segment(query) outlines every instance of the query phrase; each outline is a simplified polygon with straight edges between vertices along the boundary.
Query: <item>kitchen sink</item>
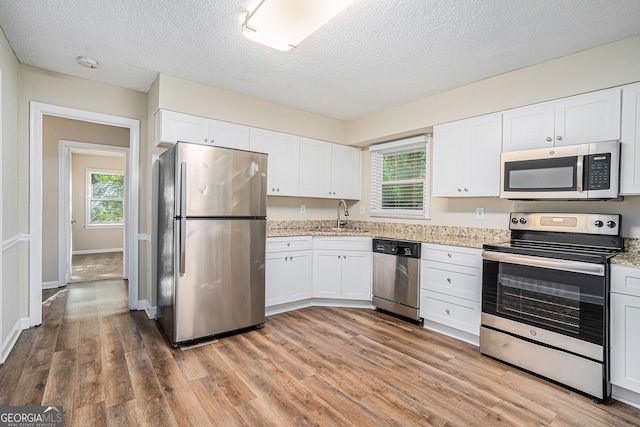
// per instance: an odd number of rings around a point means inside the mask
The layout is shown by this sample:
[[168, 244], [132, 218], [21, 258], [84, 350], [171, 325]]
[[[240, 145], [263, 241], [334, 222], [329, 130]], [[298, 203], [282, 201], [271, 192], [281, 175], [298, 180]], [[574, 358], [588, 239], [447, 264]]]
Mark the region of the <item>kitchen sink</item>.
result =
[[311, 231], [320, 232], [340, 232], [361, 233], [369, 232], [366, 230], [358, 228], [351, 228], [339, 227], [341, 228], [334, 227], [330, 228], [322, 227], [323, 228], [317, 227], [313, 227], [315, 228], [311, 228]]

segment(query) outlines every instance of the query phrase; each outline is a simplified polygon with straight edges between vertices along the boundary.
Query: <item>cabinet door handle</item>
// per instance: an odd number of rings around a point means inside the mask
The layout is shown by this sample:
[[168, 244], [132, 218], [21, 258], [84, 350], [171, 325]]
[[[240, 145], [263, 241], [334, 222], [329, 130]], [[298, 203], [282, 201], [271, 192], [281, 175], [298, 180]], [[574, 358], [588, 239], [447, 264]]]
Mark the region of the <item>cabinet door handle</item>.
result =
[[450, 315], [450, 311], [451, 310], [447, 309], [445, 311], [447, 315]]
[[343, 259], [346, 259], [346, 255], [343, 255]]
[[558, 141], [562, 141], [563, 138], [561, 138], [563, 137], [558, 135], [556, 138]]
[[464, 191], [467, 192], [469, 191], [468, 188], [464, 188]]
[[450, 258], [452, 258], [452, 254], [451, 253], [447, 253], [447, 256]]
[[549, 143], [550, 142], [553, 140], [551, 137], [547, 137], [546, 139]]
[[462, 189], [460, 188], [457, 189], [458, 192], [462, 192]]
[[448, 278], [446, 279], [449, 284], [453, 283], [452, 282], [452, 279], [450, 278]]

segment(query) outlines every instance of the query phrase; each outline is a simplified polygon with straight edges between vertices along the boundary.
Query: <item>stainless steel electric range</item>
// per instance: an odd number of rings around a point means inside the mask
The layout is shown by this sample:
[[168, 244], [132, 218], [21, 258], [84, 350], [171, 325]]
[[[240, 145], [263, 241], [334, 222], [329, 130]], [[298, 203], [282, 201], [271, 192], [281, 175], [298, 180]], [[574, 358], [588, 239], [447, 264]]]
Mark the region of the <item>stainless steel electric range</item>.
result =
[[607, 214], [527, 213], [512, 213], [510, 217], [511, 241], [503, 243], [484, 245], [483, 258], [482, 307], [480, 338], [480, 349], [482, 353], [544, 377], [586, 394], [597, 400], [604, 400], [610, 396], [609, 369], [609, 259], [624, 248], [620, 232], [621, 215]]

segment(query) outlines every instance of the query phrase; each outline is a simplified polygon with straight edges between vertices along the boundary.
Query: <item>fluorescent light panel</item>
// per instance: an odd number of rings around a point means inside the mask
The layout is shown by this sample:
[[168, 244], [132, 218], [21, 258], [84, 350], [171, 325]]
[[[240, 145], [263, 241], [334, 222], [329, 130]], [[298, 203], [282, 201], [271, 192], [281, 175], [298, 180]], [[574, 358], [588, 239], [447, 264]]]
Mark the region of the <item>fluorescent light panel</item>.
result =
[[243, 33], [247, 38], [281, 51], [287, 51], [296, 46], [303, 40], [329, 21], [350, 4], [354, 0], [262, 0], [255, 10], [247, 15], [243, 27]]

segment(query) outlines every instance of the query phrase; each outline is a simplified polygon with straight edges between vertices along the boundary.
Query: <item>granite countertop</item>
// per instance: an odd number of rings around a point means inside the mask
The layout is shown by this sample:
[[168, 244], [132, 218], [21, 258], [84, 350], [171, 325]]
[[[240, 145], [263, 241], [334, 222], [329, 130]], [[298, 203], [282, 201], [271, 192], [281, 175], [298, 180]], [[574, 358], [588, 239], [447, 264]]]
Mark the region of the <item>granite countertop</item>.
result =
[[[335, 226], [335, 221], [269, 221], [267, 225], [267, 237], [310, 236], [328, 236], [371, 237], [395, 239], [473, 248], [482, 248], [483, 244], [509, 241], [510, 235], [509, 230], [446, 226], [437, 226], [367, 221], [350, 221], [343, 231], [330, 230]], [[640, 239], [630, 238], [624, 238], [624, 251], [612, 258], [610, 263], [635, 267], [640, 267]]]
[[615, 256], [611, 259], [611, 263], [614, 264], [624, 265], [634, 267], [640, 267], [640, 239], [628, 238], [624, 238], [624, 251]]
[[482, 248], [483, 243], [492, 243], [509, 240], [509, 230], [478, 229], [465, 227], [431, 226], [408, 224], [369, 222], [362, 221], [350, 222], [344, 231], [331, 230], [331, 227], [335, 227], [335, 223], [325, 224], [321, 221], [282, 221], [267, 224], [267, 237], [310, 236], [327, 236], [370, 237], [396, 239], [455, 246], [475, 248]]

